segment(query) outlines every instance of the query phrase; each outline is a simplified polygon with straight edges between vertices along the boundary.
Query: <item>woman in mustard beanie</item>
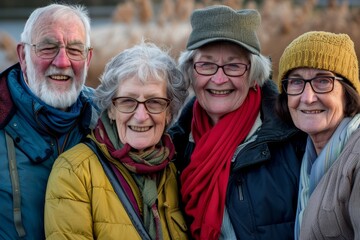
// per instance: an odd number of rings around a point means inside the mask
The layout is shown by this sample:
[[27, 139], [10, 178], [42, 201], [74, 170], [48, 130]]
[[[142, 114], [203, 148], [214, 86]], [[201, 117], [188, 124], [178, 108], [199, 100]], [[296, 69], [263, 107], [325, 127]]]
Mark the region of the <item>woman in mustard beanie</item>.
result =
[[307, 144], [301, 167], [297, 214], [295, 226], [295, 239], [360, 239], [360, 129], [360, 88], [358, 63], [353, 42], [348, 35], [317, 31], [313, 31], [304, 34], [293, 40], [285, 50], [280, 59], [278, 85], [281, 93], [278, 98], [277, 111], [282, 118], [292, 122], [298, 128], [308, 134]]

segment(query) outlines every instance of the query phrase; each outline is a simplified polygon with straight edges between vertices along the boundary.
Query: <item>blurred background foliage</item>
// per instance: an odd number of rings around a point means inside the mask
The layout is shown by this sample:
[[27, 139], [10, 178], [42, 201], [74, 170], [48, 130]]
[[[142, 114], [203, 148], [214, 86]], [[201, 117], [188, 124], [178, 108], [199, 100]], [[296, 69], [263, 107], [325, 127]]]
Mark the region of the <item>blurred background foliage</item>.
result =
[[[262, 17], [262, 25], [258, 32], [261, 45], [262, 54], [271, 57], [273, 64], [272, 78], [276, 79], [279, 59], [286, 46], [295, 38], [306, 31], [319, 30], [340, 33], [346, 33], [353, 39], [358, 56], [360, 56], [360, 0], [230, 0], [95, 0], [66, 1], [62, 3], [73, 3], [85, 5], [89, 9], [89, 13], [93, 23], [91, 37], [91, 44], [94, 49], [87, 81], [87, 85], [95, 87], [99, 84], [98, 78], [102, 72], [107, 61], [121, 51], [138, 43], [143, 39], [153, 42], [164, 48], [167, 48], [175, 59], [185, 48], [188, 36], [191, 30], [189, 22], [190, 16], [193, 10], [202, 7], [217, 4], [229, 5], [235, 9], [246, 8], [258, 9]], [[22, 19], [20, 23], [16, 25], [20, 32], [27, 17], [35, 7], [43, 6], [56, 1], [33, 0], [29, 1], [0, 0], [0, 72], [17, 61], [16, 48], [17, 40], [12, 35], [1, 29], [1, 21]]]
[[120, 0], [78, 0], [72, 1], [68, 0], [56, 1], [33, 0], [29, 1], [30, 0], [15, 0], [17, 1], [11, 0], [1, 0], [0, 5], [1, 8], [20, 8], [18, 7], [25, 8], [32, 8], [40, 6], [46, 5], [53, 2], [62, 3], [82, 4], [88, 6], [111, 6], [116, 5], [119, 3], [124, 2]]

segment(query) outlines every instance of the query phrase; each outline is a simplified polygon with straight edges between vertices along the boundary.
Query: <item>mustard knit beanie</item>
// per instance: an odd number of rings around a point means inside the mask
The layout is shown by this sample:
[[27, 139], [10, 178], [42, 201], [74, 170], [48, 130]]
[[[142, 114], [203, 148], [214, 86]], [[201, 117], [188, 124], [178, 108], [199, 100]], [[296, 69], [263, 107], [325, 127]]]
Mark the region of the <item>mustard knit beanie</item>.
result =
[[279, 65], [278, 86], [281, 93], [282, 91], [281, 80], [292, 70], [296, 68], [303, 67], [315, 68], [330, 71], [347, 79], [358, 93], [360, 93], [360, 88], [358, 62], [353, 42], [347, 34], [338, 34], [320, 31], [311, 31], [303, 34], [291, 42], [284, 51], [280, 59]]

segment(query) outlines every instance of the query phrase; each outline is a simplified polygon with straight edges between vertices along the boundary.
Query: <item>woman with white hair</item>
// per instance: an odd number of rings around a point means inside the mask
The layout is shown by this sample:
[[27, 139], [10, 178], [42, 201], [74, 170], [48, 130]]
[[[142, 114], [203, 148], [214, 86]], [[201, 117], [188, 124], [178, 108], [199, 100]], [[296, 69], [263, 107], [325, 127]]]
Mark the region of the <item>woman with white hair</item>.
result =
[[45, 230], [48, 239], [75, 239], [80, 235], [85, 239], [187, 239], [187, 227], [180, 208], [176, 168], [173, 162], [175, 158], [175, 149], [170, 137], [165, 131], [186, 99], [188, 84], [184, 79], [175, 62], [168, 54], [153, 44], [143, 43], [126, 50], [117, 55], [107, 64], [101, 79], [101, 83], [96, 90], [94, 99], [102, 113], [97, 125], [84, 143], [79, 144], [59, 157], [55, 163], [49, 178], [46, 197], [45, 216]]

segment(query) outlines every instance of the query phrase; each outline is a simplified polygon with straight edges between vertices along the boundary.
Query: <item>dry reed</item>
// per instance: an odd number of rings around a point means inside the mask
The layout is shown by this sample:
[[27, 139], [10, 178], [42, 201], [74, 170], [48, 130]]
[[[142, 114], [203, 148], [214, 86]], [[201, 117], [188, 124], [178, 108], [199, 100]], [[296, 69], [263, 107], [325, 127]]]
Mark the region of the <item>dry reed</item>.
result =
[[[259, 34], [263, 54], [271, 57], [273, 62], [273, 78], [276, 78], [279, 58], [285, 47], [297, 36], [307, 31], [314, 30], [321, 30], [349, 34], [355, 43], [357, 53], [360, 58], [360, 7], [350, 7], [346, 1], [342, 1], [342, 4], [336, 4], [336, 0], [328, 0], [328, 5], [323, 8], [317, 7], [316, 0], [304, 0], [301, 5], [296, 5], [290, 0], [265, 0], [263, 5], [259, 6], [253, 1], [234, 0], [204, 0], [200, 1], [188, 0], [158, 0], [155, 5], [151, 0], [129, 0], [118, 5], [110, 17], [114, 23], [101, 26], [94, 27], [91, 34], [91, 39], [94, 51], [88, 76], [87, 85], [95, 87], [99, 84], [98, 79], [107, 61], [119, 52], [138, 43], [143, 39], [153, 42], [169, 50], [176, 59], [184, 48], [191, 29], [189, 22], [190, 14], [194, 9], [215, 4], [222, 4], [237, 8], [251, 8], [258, 9], [262, 16], [262, 24]], [[6, 60], [8, 64], [16, 62], [16, 44], [3, 33], [0, 37], [0, 51], [5, 52]], [[0, 62], [0, 66], [4, 66], [4, 62]]]

